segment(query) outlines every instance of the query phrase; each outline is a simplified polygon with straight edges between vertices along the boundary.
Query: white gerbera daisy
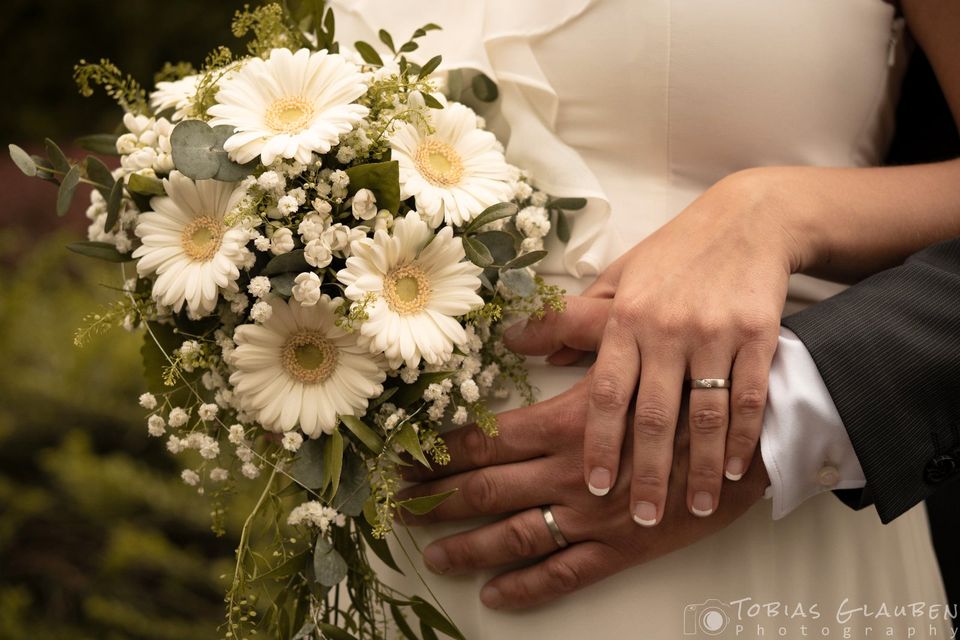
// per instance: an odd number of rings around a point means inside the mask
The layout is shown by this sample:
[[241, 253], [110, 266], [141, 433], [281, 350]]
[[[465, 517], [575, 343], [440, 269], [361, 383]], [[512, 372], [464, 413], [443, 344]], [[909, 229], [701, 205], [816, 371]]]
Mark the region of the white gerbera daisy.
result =
[[263, 165], [271, 165], [278, 156], [309, 164], [313, 152], [326, 153], [368, 113], [367, 107], [353, 103], [368, 90], [360, 70], [340, 55], [301, 49], [294, 53], [287, 49], [274, 49], [267, 60], [252, 58], [231, 76], [221, 81], [216, 98], [217, 104], [209, 108], [211, 126], [225, 124], [235, 128], [235, 134], [226, 140], [223, 147], [238, 163], [246, 163], [260, 155]]
[[435, 226], [439, 224], [442, 214], [448, 224], [463, 225], [492, 204], [512, 200], [511, 168], [506, 162], [494, 135], [477, 127], [477, 118], [474, 112], [462, 104], [452, 103], [442, 109], [430, 111], [430, 118], [433, 134], [413, 124], [407, 124], [399, 128], [390, 139], [394, 159], [398, 161], [402, 198], [415, 197], [418, 210]]
[[235, 184], [212, 180], [194, 181], [174, 170], [163, 183], [167, 196], [151, 198], [152, 211], [146, 211], [138, 217], [135, 232], [143, 244], [133, 252], [140, 277], [157, 273], [152, 296], [160, 303], [179, 311], [185, 302], [193, 315], [207, 315], [215, 309], [220, 290], [233, 288], [246, 253], [247, 231], [241, 228], [227, 226], [223, 217], [235, 208], [245, 193]]
[[254, 414], [268, 430], [287, 432], [299, 424], [304, 433], [313, 438], [336, 429], [339, 415], [363, 415], [370, 399], [381, 394], [385, 373], [380, 360], [357, 342], [358, 336], [337, 326], [335, 310], [343, 300], [324, 295], [316, 305], [306, 308], [294, 300], [287, 302], [277, 298], [270, 300], [273, 311], [270, 319], [259, 325], [251, 324], [238, 326], [234, 335], [237, 347], [229, 359], [235, 370], [229, 378], [241, 408]]
[[173, 123], [193, 115], [193, 104], [201, 78], [199, 74], [186, 76], [176, 81], [162, 81], [157, 83], [155, 91], [150, 94], [150, 103], [155, 112], [159, 113], [168, 109], [175, 109], [170, 119]]
[[376, 297], [364, 308], [369, 317], [360, 326], [361, 336], [368, 340], [371, 351], [385, 353], [391, 367], [396, 368], [404, 361], [408, 367], [416, 367], [422, 359], [431, 364], [440, 364], [450, 357], [454, 346], [466, 342], [465, 330], [455, 318], [481, 306], [483, 302], [477, 292], [481, 284], [479, 278], [482, 269], [466, 261], [461, 238], [453, 236], [453, 228], [445, 227], [435, 234], [415, 211], [395, 221], [392, 235], [380, 229], [373, 237], [354, 241], [351, 246], [352, 255], [336, 276], [346, 285], [345, 295], [353, 301], [365, 300], [371, 293]]

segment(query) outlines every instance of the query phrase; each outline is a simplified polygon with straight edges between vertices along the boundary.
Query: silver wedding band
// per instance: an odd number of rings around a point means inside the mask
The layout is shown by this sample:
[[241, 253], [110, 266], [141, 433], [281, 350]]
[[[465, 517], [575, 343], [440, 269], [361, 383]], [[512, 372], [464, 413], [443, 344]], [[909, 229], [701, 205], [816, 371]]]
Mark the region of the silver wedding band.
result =
[[730, 389], [732, 385], [731, 380], [719, 378], [702, 378], [700, 379], [692, 379], [690, 382], [690, 389]]
[[569, 544], [559, 527], [549, 506], [542, 506], [541, 511], [544, 521], [554, 540], [561, 550], [569, 545]]

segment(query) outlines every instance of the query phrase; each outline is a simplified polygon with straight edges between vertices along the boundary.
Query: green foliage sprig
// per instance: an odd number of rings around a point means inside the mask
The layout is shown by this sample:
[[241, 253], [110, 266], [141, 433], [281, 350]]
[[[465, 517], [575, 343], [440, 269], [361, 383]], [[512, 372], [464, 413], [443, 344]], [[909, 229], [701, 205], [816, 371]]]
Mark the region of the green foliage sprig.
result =
[[125, 74], [109, 59], [104, 58], [96, 63], [91, 63], [81, 60], [74, 68], [74, 79], [82, 96], [88, 97], [92, 95], [94, 90], [94, 85], [100, 86], [124, 110], [140, 115], [148, 115], [150, 111], [147, 101], [145, 91], [138, 81], [129, 74]]

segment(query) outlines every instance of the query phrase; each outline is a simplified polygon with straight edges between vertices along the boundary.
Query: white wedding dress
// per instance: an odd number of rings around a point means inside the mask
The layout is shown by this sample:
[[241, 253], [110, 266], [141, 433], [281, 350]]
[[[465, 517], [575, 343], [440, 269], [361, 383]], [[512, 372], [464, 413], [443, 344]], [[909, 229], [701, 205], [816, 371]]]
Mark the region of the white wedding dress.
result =
[[[528, 170], [537, 186], [556, 196], [588, 196], [590, 206], [574, 216], [572, 242], [557, 248], [541, 271], [573, 293], [580, 291], [598, 270], [674, 216], [717, 180], [737, 170], [760, 165], [868, 166], [880, 163], [891, 131], [892, 111], [904, 55], [893, 7], [880, 0], [338, 0], [338, 39], [348, 45], [359, 39], [375, 44], [381, 26], [400, 39], [428, 21], [444, 27], [421, 41], [424, 55], [443, 54], [443, 69], [462, 68], [485, 73], [498, 83], [501, 99], [485, 117], [507, 140], [507, 159]], [[417, 566], [468, 639], [670, 639], [694, 636], [698, 605], [712, 599], [725, 603], [730, 623], [715, 638], [884, 637], [951, 638], [950, 624], [941, 613], [936, 619], [896, 616], [894, 607], [919, 602], [943, 606], [945, 598], [922, 505], [884, 527], [873, 510], [852, 511], [830, 494], [822, 494], [779, 521], [772, 521], [770, 502], [762, 501], [729, 528], [692, 546], [617, 575], [549, 605], [525, 612], [496, 612], [482, 607], [477, 592], [492, 573], [456, 578], [438, 577]], [[566, 391], [586, 370], [532, 365], [531, 379], [545, 398]], [[788, 309], [824, 298], [839, 287], [807, 278], [794, 279]], [[749, 604], [779, 602], [808, 615], [792, 618], [729, 604], [746, 598]], [[383, 568], [387, 581], [403, 591], [427, 595], [410, 568], [405, 578]], [[468, 526], [461, 524], [414, 530], [420, 545]], [[837, 610], [850, 611], [866, 605], [868, 609], [837, 620]]]

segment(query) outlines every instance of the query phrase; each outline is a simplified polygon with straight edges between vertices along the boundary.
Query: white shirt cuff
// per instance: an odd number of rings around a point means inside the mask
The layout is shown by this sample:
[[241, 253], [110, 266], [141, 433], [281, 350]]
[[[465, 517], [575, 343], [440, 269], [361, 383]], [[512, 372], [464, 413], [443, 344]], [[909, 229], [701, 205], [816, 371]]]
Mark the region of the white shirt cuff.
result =
[[767, 497], [772, 497], [774, 519], [781, 519], [810, 497], [829, 490], [862, 488], [866, 484], [863, 472], [840, 416], [812, 358], [799, 338], [787, 328], [781, 328], [778, 348], [772, 364], [767, 401], [760, 442], [761, 454], [771, 482]]

